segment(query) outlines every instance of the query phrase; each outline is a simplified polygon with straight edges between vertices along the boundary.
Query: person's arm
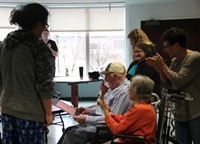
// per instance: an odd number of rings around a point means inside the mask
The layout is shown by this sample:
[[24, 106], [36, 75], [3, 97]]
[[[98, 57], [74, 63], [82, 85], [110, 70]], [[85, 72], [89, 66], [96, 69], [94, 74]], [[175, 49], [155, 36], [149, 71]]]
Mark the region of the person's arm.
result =
[[171, 85], [169, 79], [166, 75], [166, 71], [167, 73], [170, 69], [164, 62], [162, 57], [157, 53], [156, 56], [152, 57], [147, 57], [146, 59], [146, 63], [151, 66], [159, 73], [161, 81], [165, 87], [169, 87]]
[[200, 73], [200, 69], [198, 69], [198, 68], [200, 64], [200, 53], [196, 53], [192, 55], [189, 55], [186, 59], [181, 62], [180, 66], [173, 66], [174, 62], [171, 67], [174, 68], [179, 69], [178, 72], [172, 71], [171, 69], [167, 69], [165, 72], [165, 74], [171, 82], [174, 85], [178, 88], [182, 88], [187, 85]]
[[51, 54], [48, 49], [44, 43], [40, 43], [40, 45], [38, 45], [42, 48], [34, 49], [35, 51], [34, 55], [36, 60], [36, 73], [37, 77], [36, 82], [36, 86], [37, 92], [38, 92], [41, 99], [41, 101], [43, 105], [45, 115], [45, 119], [46, 123], [47, 126], [53, 123], [52, 110], [52, 101], [53, 89], [52, 78], [52, 74], [53, 70], [51, 64]]
[[57, 57], [59, 53], [57, 53], [59, 52], [52, 49], [52, 48], [48, 46], [51, 52], [54, 57]]
[[[200, 72], [200, 69], [197, 69], [198, 66], [199, 68], [200, 62], [200, 53], [196, 52], [194, 54], [194, 52], [189, 55], [186, 55], [187, 58], [184, 58], [180, 64], [174, 66], [175, 62], [172, 62], [171, 67], [172, 68], [167, 67], [167, 66], [163, 61], [162, 57], [159, 54], [156, 61], [158, 63], [157, 67], [161, 67], [159, 68], [161, 72], [159, 72], [161, 76], [161, 80], [166, 82], [166, 81], [170, 82], [169, 81], [178, 88], [181, 88], [185, 86], [189, 83], [190, 83], [193, 78]], [[176, 72], [171, 69], [180, 69]]]
[[46, 125], [48, 126], [53, 123], [52, 108], [52, 98], [48, 99], [42, 99], [42, 102], [44, 107], [46, 119]]
[[[0, 67], [0, 94], [1, 96], [2, 83], [1, 68], [1, 65]], [[0, 58], [1, 60], [1, 56], [2, 46], [2, 42], [0, 40]]]
[[86, 115], [86, 123], [89, 124], [93, 124], [104, 123], [105, 121], [104, 122], [104, 117], [101, 109], [99, 105], [94, 106], [96, 107], [91, 108], [91, 111], [89, 115]]
[[91, 112], [91, 108], [79, 107], [76, 109], [82, 114], [89, 114]]
[[162, 70], [160, 71], [159, 72], [160, 78], [163, 85], [163, 86], [168, 87], [172, 86], [171, 85], [171, 82], [170, 81], [163, 70]]
[[104, 115], [104, 116], [111, 115], [111, 110], [109, 106], [105, 100], [103, 99], [98, 99], [98, 102], [101, 107], [102, 111], [103, 109]]
[[106, 115], [105, 120], [106, 124], [111, 132], [115, 135], [116, 135], [125, 131], [126, 130], [131, 128], [132, 129], [136, 129], [138, 128], [134, 125], [137, 125], [138, 118], [140, 117], [141, 113], [138, 113], [137, 110], [133, 111], [133, 110], [129, 111], [124, 115], [122, 116], [119, 115], [120, 119], [121, 119], [120, 121], [116, 121], [116, 120], [118, 116], [116, 115], [115, 114], [115, 118], [110, 115]]
[[105, 116], [111, 115], [112, 118], [113, 116], [113, 120], [114, 119], [118, 122], [122, 120], [123, 116], [118, 114], [112, 114], [111, 111], [111, 110], [107, 103], [104, 99], [98, 99], [98, 102], [101, 107], [101, 108], [104, 112], [104, 116], [107, 117]]
[[112, 118], [115, 119], [116, 122], [118, 122], [122, 120], [123, 119], [123, 115], [115, 114], [111, 114]]
[[[117, 116], [116, 114], [115, 118], [110, 115], [105, 116], [105, 120], [106, 124], [111, 132], [115, 135], [117, 135], [121, 133], [124, 134], [133, 134], [137, 135], [139, 131], [139, 130], [143, 130], [147, 129], [147, 127], [151, 129], [153, 132], [156, 127], [156, 117], [154, 109], [150, 105], [147, 109], [146, 105], [145, 108], [141, 105], [139, 106], [135, 106], [131, 108], [128, 112], [124, 114], [120, 121], [116, 121]], [[144, 132], [145, 134], [145, 131]]]
[[58, 56], [59, 52], [58, 53], [58, 48], [55, 42], [56, 41], [50, 40], [49, 39], [49, 43], [47, 45], [49, 48], [53, 56], [56, 57]]

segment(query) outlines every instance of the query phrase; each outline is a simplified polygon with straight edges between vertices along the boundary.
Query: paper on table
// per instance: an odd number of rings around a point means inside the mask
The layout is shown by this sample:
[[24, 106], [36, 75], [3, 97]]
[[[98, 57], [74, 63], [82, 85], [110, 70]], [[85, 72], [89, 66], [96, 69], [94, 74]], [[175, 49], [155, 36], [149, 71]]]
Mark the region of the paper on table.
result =
[[52, 102], [53, 105], [68, 113], [71, 115], [77, 115], [81, 113], [78, 111], [73, 107], [69, 105], [68, 104], [61, 101], [57, 99], [53, 99]]

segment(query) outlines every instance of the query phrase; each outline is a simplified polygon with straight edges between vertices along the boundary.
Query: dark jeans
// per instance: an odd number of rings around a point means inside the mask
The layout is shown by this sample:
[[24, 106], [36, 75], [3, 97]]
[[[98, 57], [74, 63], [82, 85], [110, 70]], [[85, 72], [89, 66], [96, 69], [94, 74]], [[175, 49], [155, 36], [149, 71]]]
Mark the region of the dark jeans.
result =
[[87, 143], [87, 142], [92, 140], [94, 138], [96, 131], [96, 127], [94, 126], [89, 126], [79, 125], [75, 125], [77, 126], [72, 126], [67, 128], [60, 139], [58, 143], [59, 144], [83, 144]]
[[185, 122], [175, 121], [175, 125], [176, 139], [179, 143], [184, 144], [192, 144], [192, 140], [194, 144], [200, 144], [200, 132], [199, 134], [200, 126], [200, 116], [192, 120]]
[[98, 144], [100, 144], [109, 140], [114, 136], [109, 132], [107, 131], [101, 131], [97, 138], [99, 139], [96, 139], [96, 127], [94, 126], [89, 126], [79, 125], [75, 125], [77, 126], [72, 126], [67, 128], [61, 137], [58, 143], [57, 144], [89, 144], [93, 143]]

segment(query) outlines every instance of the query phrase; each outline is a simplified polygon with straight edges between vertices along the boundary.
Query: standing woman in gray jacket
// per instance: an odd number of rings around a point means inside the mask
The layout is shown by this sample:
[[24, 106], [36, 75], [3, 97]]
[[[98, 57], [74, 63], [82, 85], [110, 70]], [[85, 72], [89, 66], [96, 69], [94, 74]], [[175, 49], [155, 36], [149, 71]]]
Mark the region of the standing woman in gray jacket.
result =
[[39, 40], [43, 31], [48, 26], [47, 22], [49, 13], [42, 5], [35, 3], [25, 5], [21, 10], [12, 10], [9, 23], [17, 25], [21, 28], [20, 29], [9, 33], [2, 43], [0, 50], [0, 88], [2, 112], [3, 143], [4, 144], [44, 144], [44, 128], [53, 122], [51, 106], [52, 108], [52, 77], [51, 54], [47, 46]]

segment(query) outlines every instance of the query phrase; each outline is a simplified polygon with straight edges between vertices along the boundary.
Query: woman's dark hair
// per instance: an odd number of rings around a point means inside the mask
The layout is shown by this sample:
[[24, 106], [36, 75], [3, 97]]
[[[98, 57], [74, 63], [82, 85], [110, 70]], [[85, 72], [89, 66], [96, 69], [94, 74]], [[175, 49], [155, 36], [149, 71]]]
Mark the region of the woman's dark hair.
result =
[[136, 43], [135, 47], [136, 46], [144, 51], [145, 55], [145, 57], [151, 57], [157, 53], [156, 48], [155, 50], [155, 45], [151, 43], [143, 42], [140, 42]]
[[161, 40], [164, 41], [168, 41], [171, 46], [172, 46], [176, 43], [180, 43], [178, 44], [182, 47], [186, 47], [187, 39], [186, 41], [186, 36], [184, 32], [185, 31], [179, 28], [173, 27], [174, 28], [167, 29], [162, 35]]
[[31, 29], [36, 26], [37, 23], [40, 22], [45, 25], [46, 24], [47, 24], [48, 15], [49, 13], [45, 7], [37, 3], [31, 3], [26, 5], [19, 10], [15, 10], [11, 11], [10, 18], [10, 24], [15, 24], [19, 25], [22, 29]]

